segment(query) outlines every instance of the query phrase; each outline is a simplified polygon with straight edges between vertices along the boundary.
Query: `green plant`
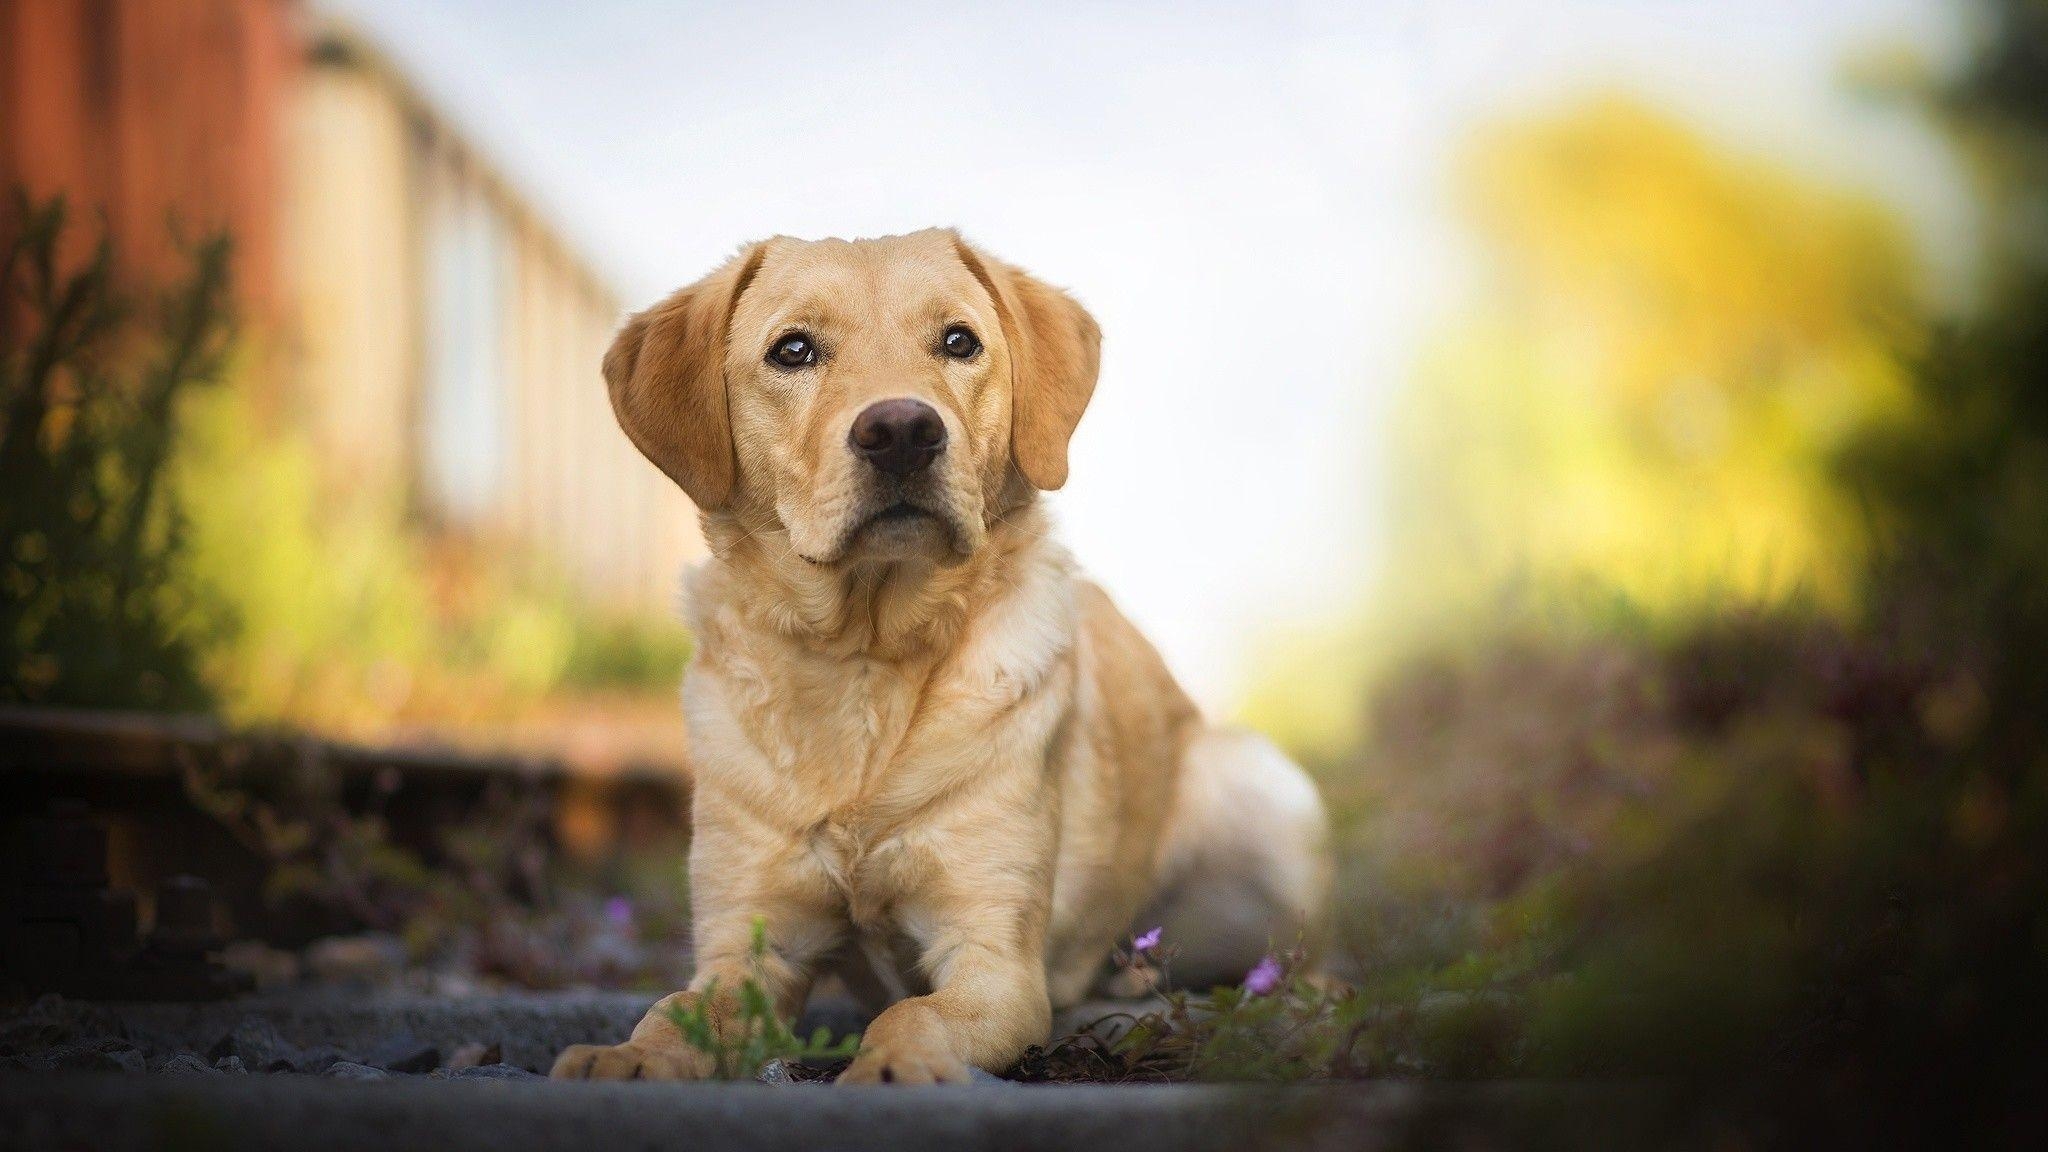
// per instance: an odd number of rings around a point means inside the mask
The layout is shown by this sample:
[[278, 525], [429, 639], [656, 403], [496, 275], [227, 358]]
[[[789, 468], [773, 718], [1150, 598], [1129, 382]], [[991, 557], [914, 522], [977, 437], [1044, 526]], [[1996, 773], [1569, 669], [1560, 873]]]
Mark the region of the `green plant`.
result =
[[293, 740], [246, 737], [205, 758], [188, 755], [183, 778], [187, 799], [265, 863], [262, 895], [278, 922], [306, 935], [371, 929], [397, 937], [417, 970], [522, 988], [599, 987], [672, 988], [687, 977], [687, 959], [670, 943], [687, 923], [687, 893], [675, 864], [681, 845], [666, 841], [645, 844], [601, 862], [574, 862], [560, 853], [551, 830], [554, 802], [540, 781], [499, 778], [485, 785], [471, 803], [437, 813], [430, 829], [405, 829], [404, 775], [386, 769], [356, 782], [310, 747]]
[[1236, 986], [1155, 992], [1166, 981], [1174, 947], [1159, 947], [1156, 930], [1131, 951], [1114, 957], [1157, 999], [1157, 1009], [1136, 1013], [1114, 1013], [1028, 1053], [1013, 1072], [1016, 1079], [1037, 1082], [1287, 1082], [1363, 1075], [1374, 1070], [1359, 1066], [1353, 1056], [1386, 1014], [1378, 1001], [1336, 981], [1304, 975], [1306, 952], [1301, 947], [1266, 957]]
[[1218, 987], [1200, 995], [1179, 991], [1167, 993], [1165, 1010], [1144, 1015], [1110, 1048], [1130, 1068], [1147, 1068], [1171, 1080], [1287, 1081], [1326, 1077], [1337, 1067], [1367, 1006], [1347, 991], [1335, 991], [1295, 975], [1303, 955], [1297, 951], [1261, 964], [1243, 986]]
[[209, 627], [203, 603], [173, 577], [186, 552], [186, 517], [169, 478], [182, 398], [220, 376], [228, 343], [228, 241], [219, 235], [193, 246], [190, 278], [142, 308], [118, 289], [110, 246], [104, 236], [75, 267], [66, 260], [66, 211], [61, 199], [38, 204], [17, 190], [7, 210], [0, 252], [0, 494], [0, 701], [186, 709], [209, 701], [198, 670], [199, 649]]
[[758, 917], [753, 921], [749, 960], [754, 973], [743, 980], [736, 994], [739, 1010], [737, 1027], [718, 1028], [713, 1025], [712, 1008], [719, 995], [718, 980], [711, 980], [689, 1008], [671, 1007], [669, 1016], [686, 1041], [713, 1060], [713, 1078], [723, 1080], [752, 1080], [773, 1059], [796, 1063], [826, 1062], [849, 1059], [858, 1052], [860, 1038], [854, 1034], [833, 1042], [829, 1029], [819, 1026], [807, 1040], [799, 1037], [779, 1019], [758, 975], [765, 961], [768, 946], [764, 921]]

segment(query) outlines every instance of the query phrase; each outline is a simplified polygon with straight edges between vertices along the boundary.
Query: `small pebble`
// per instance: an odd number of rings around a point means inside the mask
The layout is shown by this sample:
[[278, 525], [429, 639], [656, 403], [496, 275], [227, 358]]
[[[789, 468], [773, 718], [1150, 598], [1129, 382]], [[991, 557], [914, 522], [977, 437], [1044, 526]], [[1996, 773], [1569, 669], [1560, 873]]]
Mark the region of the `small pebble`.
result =
[[320, 1074], [325, 1077], [344, 1080], [361, 1081], [379, 1081], [391, 1079], [391, 1073], [379, 1068], [346, 1060], [330, 1063]]
[[30, 1069], [52, 1071], [107, 1071], [146, 1072], [146, 1060], [143, 1054], [123, 1040], [104, 1038], [87, 1042], [63, 1045], [44, 1052], [27, 1054], [22, 1060]]
[[444, 1066], [449, 1069], [462, 1069], [500, 1063], [503, 1059], [501, 1045], [497, 1043], [487, 1045], [476, 1042], [460, 1045], [451, 1053]]
[[239, 1058], [246, 1068], [276, 1071], [294, 1068], [303, 1055], [297, 1048], [281, 1038], [273, 1025], [261, 1016], [251, 1014], [243, 1017], [229, 1034], [216, 1043], [209, 1052], [216, 1060], [231, 1055]]
[[537, 1073], [511, 1064], [495, 1063], [461, 1068], [443, 1068], [432, 1073], [432, 1078], [448, 1080], [539, 1080], [546, 1078]]
[[223, 1074], [223, 1070], [208, 1062], [196, 1053], [181, 1052], [165, 1060], [157, 1069], [158, 1074], [173, 1075], [194, 1075], [215, 1076]]
[[302, 968], [316, 982], [373, 987], [394, 980], [404, 969], [407, 962], [407, 953], [403, 942], [391, 934], [371, 932], [358, 935], [328, 937], [314, 942], [305, 949]]
[[306, 1074], [321, 1074], [335, 1064], [343, 1062], [365, 1064], [370, 1062], [355, 1059], [352, 1054], [332, 1045], [323, 1044], [297, 1051], [288, 1060], [266, 1070], [273, 1071], [294, 1071]]

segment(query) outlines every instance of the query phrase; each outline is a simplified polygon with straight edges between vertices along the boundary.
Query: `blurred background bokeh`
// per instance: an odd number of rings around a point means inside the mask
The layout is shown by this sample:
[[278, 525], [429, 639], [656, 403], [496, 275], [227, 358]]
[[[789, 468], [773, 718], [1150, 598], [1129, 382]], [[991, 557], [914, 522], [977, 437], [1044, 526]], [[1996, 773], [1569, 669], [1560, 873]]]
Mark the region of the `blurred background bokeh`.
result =
[[[237, 723], [276, 722], [365, 739], [404, 740], [417, 733], [497, 741], [482, 725], [532, 724], [512, 742], [610, 741], [591, 755], [674, 758], [672, 708], [639, 709], [642, 697], [668, 697], [689, 647], [668, 609], [678, 569], [702, 548], [688, 504], [620, 442], [594, 367], [626, 302], [557, 228], [373, 43], [301, 5], [276, 3], [28, 4], [8, 5], [6, 182], [26, 193], [28, 213], [60, 206], [67, 218], [54, 248], [60, 277], [106, 246], [106, 290], [128, 310], [188, 284], [199, 244], [225, 243], [203, 351], [134, 415], [166, 423], [169, 441], [136, 482], [150, 489], [135, 515], [162, 520], [160, 604], [110, 610], [148, 616], [156, 634], [96, 640], [85, 617], [104, 619], [111, 605], [65, 592], [64, 558], [26, 523], [16, 549], [8, 696], [33, 702], [215, 710]], [[59, 387], [47, 412], [13, 409], [9, 446], [27, 452], [35, 421], [69, 420], [103, 398], [86, 386], [83, 405]], [[118, 371], [122, 344], [152, 335], [132, 314], [125, 328], [71, 338], [93, 370]], [[553, 704], [570, 698], [625, 713], [591, 736]], [[66, 518], [59, 494], [26, 486], [10, 489], [10, 505]], [[49, 319], [14, 301], [20, 326]]]
[[761, 234], [865, 235], [946, 223], [1076, 292], [1107, 330], [1104, 377], [1056, 508], [1066, 536], [1213, 712], [1267, 729], [1314, 769], [1338, 812], [1343, 883], [1333, 922], [1346, 973], [1388, 1010], [1359, 1025], [1346, 1067], [1385, 1074], [1825, 1068], [1827, 1091], [1932, 1093], [1907, 1072], [1936, 1052], [1983, 1085], [2019, 1084], [2048, 950], [2048, 674], [2048, 7], [2032, 0], [1684, 4], [1661, 0], [1016, 10], [358, 0], [0, 0], [0, 184], [8, 185], [3, 457], [5, 698], [17, 705], [189, 714], [375, 746], [513, 750], [581, 775], [681, 767], [673, 691], [690, 646], [670, 607], [677, 568], [702, 553], [692, 511], [612, 426], [596, 365], [617, 320]]

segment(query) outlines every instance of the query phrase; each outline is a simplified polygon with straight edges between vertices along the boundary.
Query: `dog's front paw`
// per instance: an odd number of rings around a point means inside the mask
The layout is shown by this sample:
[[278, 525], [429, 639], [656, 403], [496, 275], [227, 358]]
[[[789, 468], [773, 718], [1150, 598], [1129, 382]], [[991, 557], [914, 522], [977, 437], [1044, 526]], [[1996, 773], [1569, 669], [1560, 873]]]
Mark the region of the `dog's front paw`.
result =
[[573, 1045], [565, 1049], [554, 1062], [550, 1075], [557, 1080], [701, 1080], [710, 1077], [713, 1068], [707, 1056], [692, 1048], [673, 1049], [630, 1042], [618, 1045]]
[[864, 1048], [836, 1082], [842, 1085], [875, 1084], [906, 1084], [969, 1083], [972, 1078], [971, 1068], [949, 1052], [924, 1045], [898, 1043]]

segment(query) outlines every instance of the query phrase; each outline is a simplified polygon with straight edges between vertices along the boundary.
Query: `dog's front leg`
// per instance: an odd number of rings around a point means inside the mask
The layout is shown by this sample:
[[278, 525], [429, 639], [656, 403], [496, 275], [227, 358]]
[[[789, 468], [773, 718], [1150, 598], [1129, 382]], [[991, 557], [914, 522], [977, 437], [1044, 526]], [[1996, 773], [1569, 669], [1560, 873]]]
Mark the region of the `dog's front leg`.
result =
[[1031, 1044], [1044, 1042], [1050, 1028], [1050, 1011], [1042, 959], [1023, 957], [994, 948], [969, 945], [950, 958], [933, 993], [901, 1000], [878, 1015], [865, 1031], [859, 1056], [839, 1079], [840, 1084], [888, 1083], [909, 1084], [967, 1082], [971, 1066], [998, 1072], [1014, 1063]]
[[920, 947], [920, 966], [934, 990], [890, 1005], [868, 1025], [856, 1060], [839, 1079], [841, 1084], [965, 1082], [972, 1066], [998, 1073], [1013, 1064], [1030, 1045], [1045, 1042], [1051, 1023], [1044, 958], [1044, 931], [1050, 912], [1049, 867], [1034, 867], [1033, 857], [1050, 855], [1050, 836], [1004, 836], [1001, 830], [982, 830], [982, 845], [1009, 843], [1012, 852], [992, 851], [977, 857], [956, 857], [928, 874], [928, 887], [899, 905], [903, 924], [912, 925]]
[[[672, 1015], [704, 1009], [713, 1035], [737, 1038], [742, 1028], [740, 989], [751, 979], [767, 993], [778, 1017], [787, 1022], [801, 1011], [812, 981], [810, 965], [794, 963], [784, 954], [773, 949], [757, 964], [745, 944], [701, 956], [689, 989], [666, 996], [649, 1009], [625, 1043], [614, 1045], [573, 1045], [562, 1051], [550, 1072], [555, 1079], [624, 1079], [697, 1080], [711, 1078], [716, 1072], [712, 1056], [689, 1043], [675, 1023]], [[747, 940], [753, 927], [750, 918], [731, 927], [738, 940]]]
[[[707, 1079], [716, 1073], [713, 1057], [690, 1043], [674, 1023], [673, 1013], [704, 1009], [713, 1035], [738, 1040], [742, 1030], [740, 991], [750, 980], [760, 986], [783, 1023], [796, 1018], [809, 994], [818, 957], [835, 945], [840, 931], [822, 881], [790, 863], [791, 850], [775, 839], [738, 834], [715, 816], [718, 809], [702, 801], [692, 849], [693, 912], [697, 967], [688, 989], [666, 997], [652, 1006], [623, 1045], [573, 1045], [559, 1054], [550, 1074], [557, 1079]], [[758, 927], [768, 943], [764, 953], [757, 956], [753, 945]]]

